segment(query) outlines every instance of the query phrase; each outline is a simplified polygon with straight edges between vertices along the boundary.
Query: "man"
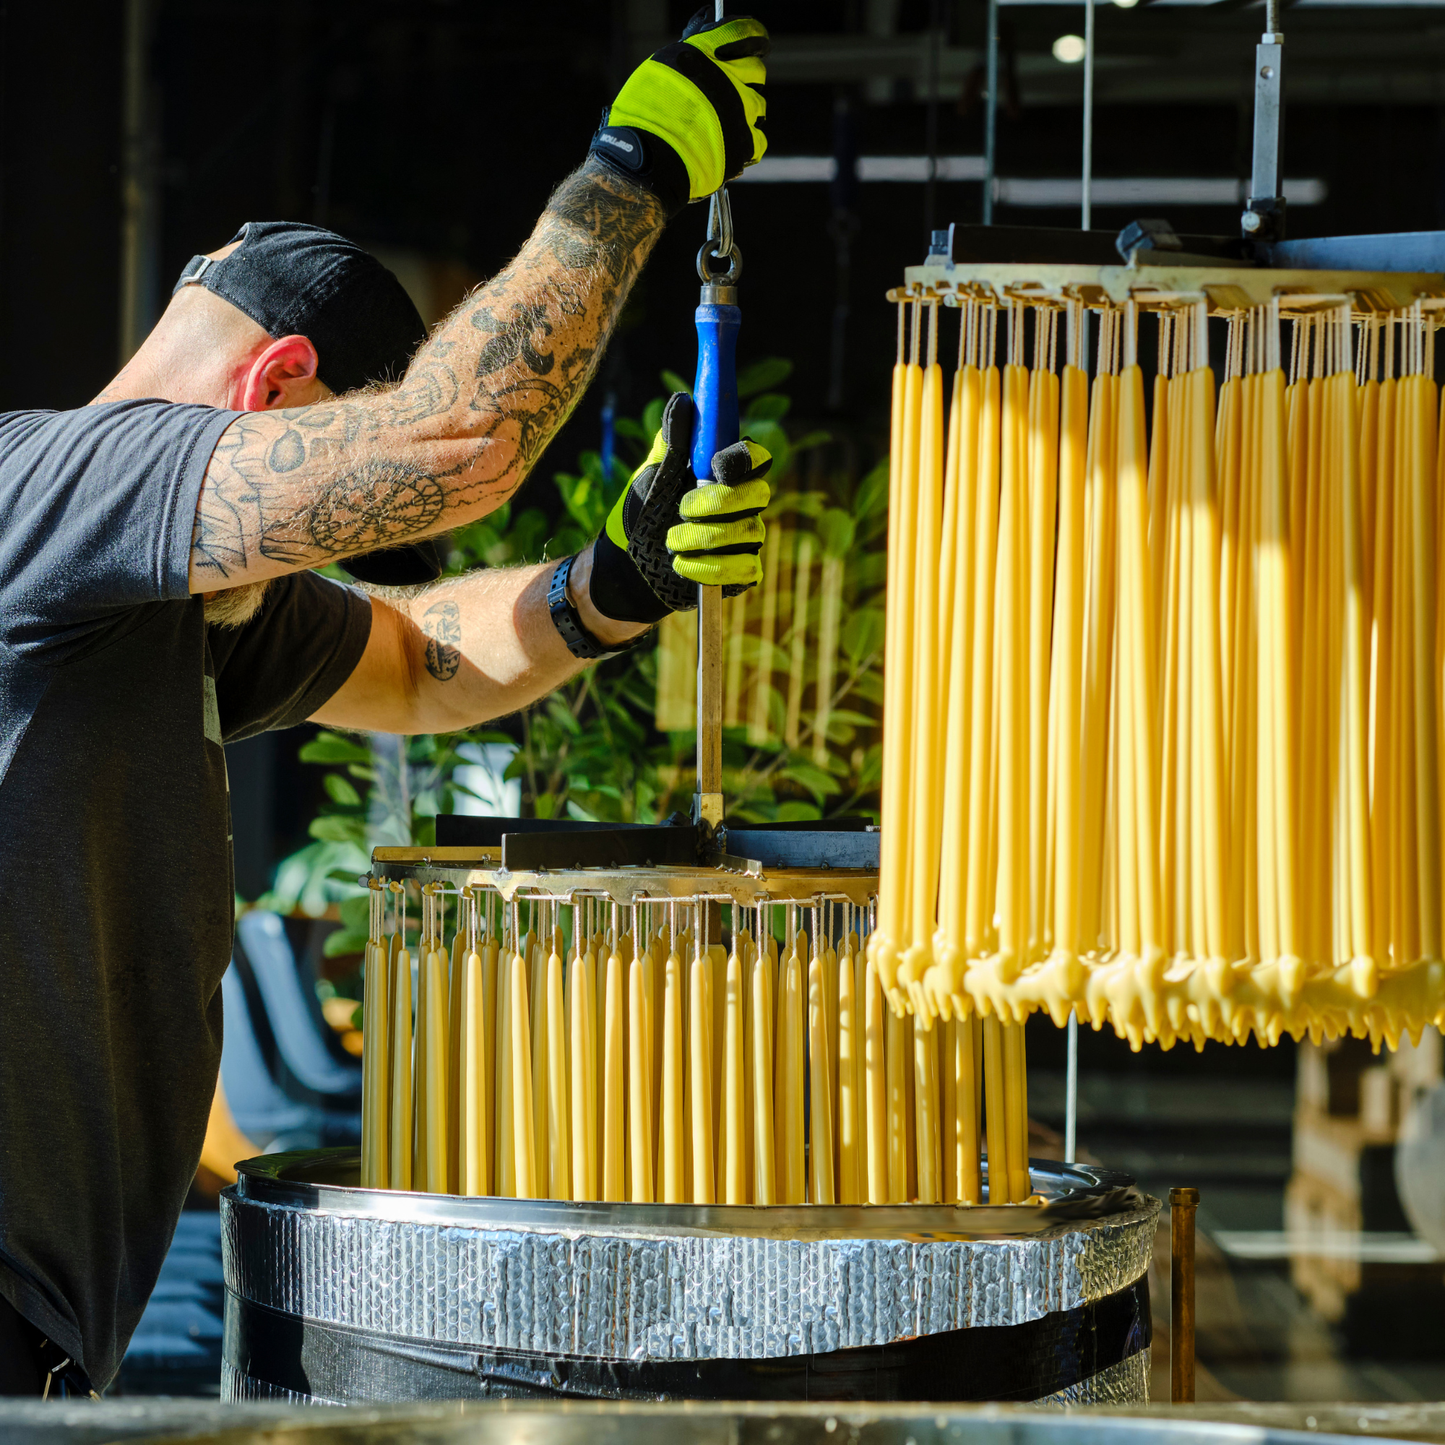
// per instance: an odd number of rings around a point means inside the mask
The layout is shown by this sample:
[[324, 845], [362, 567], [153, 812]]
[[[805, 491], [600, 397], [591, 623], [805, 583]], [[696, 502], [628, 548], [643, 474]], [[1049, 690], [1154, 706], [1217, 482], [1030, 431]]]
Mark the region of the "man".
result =
[[562, 183], [517, 259], [469, 299], [421, 346], [399, 386], [334, 395], [376, 368], [351, 354], [338, 312], [395, 340], [407, 318], [339, 239], [297, 227], [257, 226], [190, 268], [156, 331], [96, 403], [80, 412], [0, 416], [0, 1178], [0, 1393], [106, 1386], [154, 1284], [198, 1157], [221, 1052], [220, 980], [231, 951], [232, 899], [224, 742], [310, 718], [331, 726], [402, 733], [464, 729], [545, 696], [589, 659], [631, 644], [670, 609], [690, 605], [699, 581], [741, 588], [757, 581], [768, 457], [747, 441], [719, 456], [714, 484], [688, 490], [688, 399], [672, 399], [658, 441], [597, 540], [573, 559], [440, 581], [405, 600], [359, 594], [307, 569], [411, 545], [485, 514], [509, 498], [586, 387], [629, 289], [669, 216], [761, 156], [766, 31], [750, 19], [707, 24], [703, 12], [680, 41], [642, 64], [617, 96], [581, 170]]

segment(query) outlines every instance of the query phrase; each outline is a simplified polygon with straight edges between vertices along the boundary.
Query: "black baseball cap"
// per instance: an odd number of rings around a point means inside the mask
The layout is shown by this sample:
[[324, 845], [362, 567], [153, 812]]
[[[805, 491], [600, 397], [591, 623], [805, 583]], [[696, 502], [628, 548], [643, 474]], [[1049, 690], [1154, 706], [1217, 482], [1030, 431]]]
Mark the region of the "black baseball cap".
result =
[[[426, 333], [425, 324], [402, 284], [380, 261], [347, 238], [321, 227], [299, 222], [247, 222], [232, 239], [237, 248], [220, 261], [198, 254], [183, 269], [172, 294], [189, 285], [201, 285], [242, 311], [274, 338], [293, 334], [307, 337], [317, 351], [319, 379], [338, 394], [373, 383], [400, 381]], [[356, 579], [380, 585], [410, 585], [435, 579], [442, 571], [439, 549], [430, 539], [346, 559], [340, 565]]]

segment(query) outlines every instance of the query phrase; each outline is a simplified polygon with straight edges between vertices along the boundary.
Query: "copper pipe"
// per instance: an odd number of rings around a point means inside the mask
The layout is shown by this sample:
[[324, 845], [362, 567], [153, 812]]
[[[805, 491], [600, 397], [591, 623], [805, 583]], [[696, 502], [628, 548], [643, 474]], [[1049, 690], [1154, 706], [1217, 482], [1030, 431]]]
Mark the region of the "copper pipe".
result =
[[1200, 1196], [1197, 1188], [1175, 1188], [1170, 1190], [1171, 1222], [1171, 1271], [1170, 1386], [1172, 1403], [1193, 1403], [1195, 1399], [1195, 1216]]

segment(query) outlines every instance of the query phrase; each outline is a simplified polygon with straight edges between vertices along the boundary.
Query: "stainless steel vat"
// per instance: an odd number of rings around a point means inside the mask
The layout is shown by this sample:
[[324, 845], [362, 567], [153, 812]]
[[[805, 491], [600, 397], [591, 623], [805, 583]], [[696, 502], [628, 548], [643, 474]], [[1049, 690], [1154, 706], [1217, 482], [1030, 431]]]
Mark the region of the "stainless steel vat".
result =
[[222, 1204], [227, 1301], [223, 1394], [227, 1397], [353, 1402], [508, 1396], [644, 1399], [1004, 1399], [1141, 1400], [1147, 1398], [1148, 1266], [1159, 1205], [1116, 1172], [1035, 1160], [1032, 1174], [1043, 1205], [772, 1208], [590, 1204], [430, 1195], [358, 1188], [354, 1149], [250, 1160]]

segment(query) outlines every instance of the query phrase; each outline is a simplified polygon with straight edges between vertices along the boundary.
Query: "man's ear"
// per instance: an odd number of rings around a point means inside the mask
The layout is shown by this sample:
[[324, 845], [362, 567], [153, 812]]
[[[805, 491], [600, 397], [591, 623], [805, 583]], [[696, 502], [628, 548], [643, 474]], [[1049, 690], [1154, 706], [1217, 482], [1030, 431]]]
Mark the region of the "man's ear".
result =
[[237, 409], [251, 411], [275, 409], [308, 404], [318, 399], [322, 386], [317, 377], [318, 357], [315, 348], [308, 338], [300, 335], [290, 335], [271, 342], [255, 358], [242, 378]]

